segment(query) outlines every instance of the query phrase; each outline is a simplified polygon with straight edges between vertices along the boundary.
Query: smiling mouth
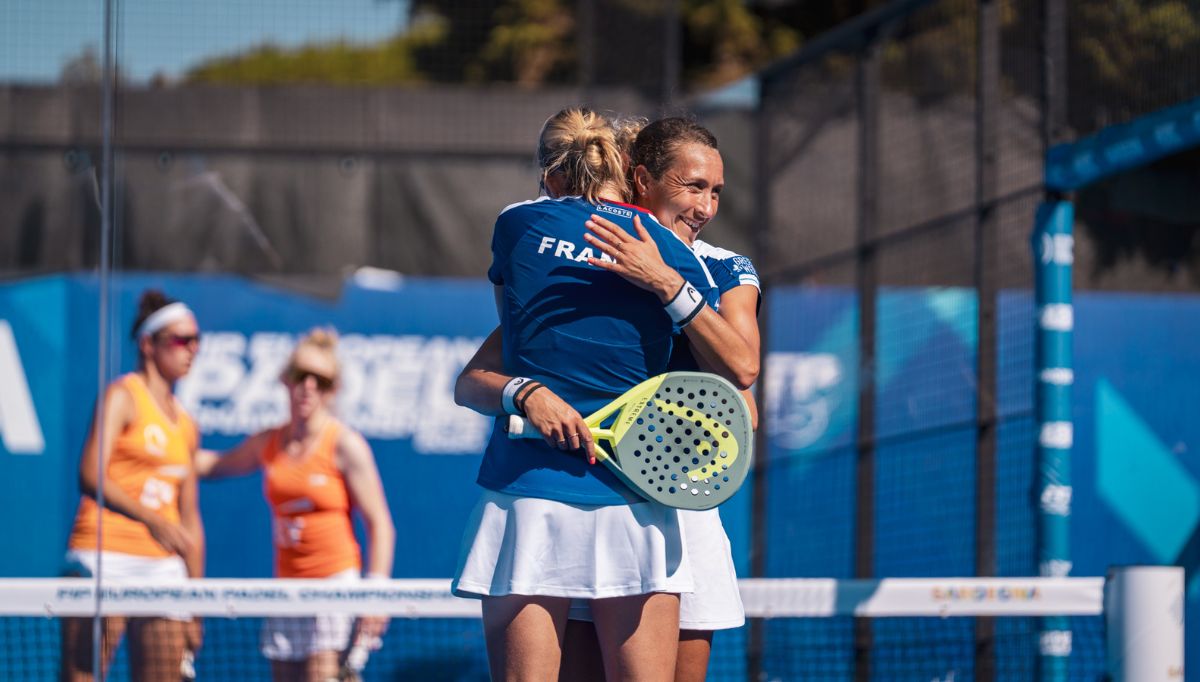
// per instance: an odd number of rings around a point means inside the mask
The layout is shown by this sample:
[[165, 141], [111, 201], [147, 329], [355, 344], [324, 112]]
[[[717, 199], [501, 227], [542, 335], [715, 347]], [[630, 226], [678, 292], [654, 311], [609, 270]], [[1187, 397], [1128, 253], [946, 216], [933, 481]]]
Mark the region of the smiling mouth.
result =
[[704, 223], [692, 221], [685, 218], [680, 218], [680, 220], [686, 224], [689, 228], [695, 231], [699, 231], [703, 227]]

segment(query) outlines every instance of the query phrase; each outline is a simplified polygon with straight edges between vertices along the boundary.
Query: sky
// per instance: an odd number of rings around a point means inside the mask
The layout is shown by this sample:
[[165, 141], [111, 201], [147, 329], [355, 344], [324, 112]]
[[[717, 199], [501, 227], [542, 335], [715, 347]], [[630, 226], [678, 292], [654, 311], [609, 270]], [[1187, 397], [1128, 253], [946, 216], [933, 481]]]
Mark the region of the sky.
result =
[[[404, 27], [408, 8], [407, 0], [114, 0], [117, 55], [122, 71], [135, 81], [144, 81], [158, 73], [174, 79], [205, 58], [235, 53], [269, 41], [282, 46], [296, 46], [309, 42], [345, 39], [354, 42], [370, 42], [387, 37]], [[91, 45], [98, 56], [103, 40], [103, 0], [0, 0], [0, 82], [56, 82], [64, 64]]]

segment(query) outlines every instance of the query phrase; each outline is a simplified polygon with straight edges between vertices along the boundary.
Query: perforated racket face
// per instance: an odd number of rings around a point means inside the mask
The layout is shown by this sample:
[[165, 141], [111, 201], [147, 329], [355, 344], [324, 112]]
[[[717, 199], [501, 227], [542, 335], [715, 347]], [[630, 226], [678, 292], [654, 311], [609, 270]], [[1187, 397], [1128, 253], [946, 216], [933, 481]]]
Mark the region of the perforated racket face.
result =
[[644, 496], [668, 506], [695, 510], [712, 508], [730, 498], [745, 480], [752, 460], [753, 441], [745, 402], [733, 386], [719, 376], [695, 372], [676, 372], [670, 374], [657, 388], [645, 406], [624, 432], [619, 434], [614, 448], [617, 467], [627, 480]]

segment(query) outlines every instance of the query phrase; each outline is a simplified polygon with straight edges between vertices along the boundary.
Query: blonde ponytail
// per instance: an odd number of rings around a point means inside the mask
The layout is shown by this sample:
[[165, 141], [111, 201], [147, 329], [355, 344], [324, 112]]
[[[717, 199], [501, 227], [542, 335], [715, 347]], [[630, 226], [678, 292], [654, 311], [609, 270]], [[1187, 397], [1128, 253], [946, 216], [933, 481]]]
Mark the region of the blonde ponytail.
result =
[[614, 130], [609, 121], [598, 113], [582, 108], [565, 109], [548, 119], [543, 127], [539, 140], [537, 160], [543, 174], [543, 183], [547, 176], [557, 175], [565, 181], [564, 194], [582, 196], [592, 203], [598, 203], [600, 194], [607, 189], [616, 192], [626, 201], [630, 194], [625, 177], [626, 164]]

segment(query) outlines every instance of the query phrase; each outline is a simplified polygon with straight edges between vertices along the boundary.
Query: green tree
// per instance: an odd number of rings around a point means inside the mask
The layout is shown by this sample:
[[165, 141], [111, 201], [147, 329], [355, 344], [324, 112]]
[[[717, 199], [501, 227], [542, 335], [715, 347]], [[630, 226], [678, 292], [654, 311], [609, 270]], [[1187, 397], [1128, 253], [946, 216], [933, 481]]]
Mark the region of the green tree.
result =
[[469, 69], [479, 61], [481, 51], [489, 42], [497, 11], [506, 4], [506, 0], [472, 0], [468, 2], [452, 0], [411, 0], [410, 15], [414, 21], [424, 18], [432, 18], [444, 26], [445, 33], [440, 41], [423, 45], [414, 52], [417, 68], [431, 80], [438, 82], [464, 82]]
[[692, 86], [711, 86], [735, 80], [744, 76], [772, 60], [792, 52], [800, 46], [801, 34], [797, 29], [786, 25], [774, 18], [754, 13], [742, 0], [687, 0], [682, 7], [682, 18], [686, 31], [685, 62], [688, 66], [685, 73], [685, 81]]
[[[188, 81], [248, 83], [330, 82], [361, 84], [387, 84], [421, 82], [513, 82], [528, 86], [576, 82], [584, 31], [592, 31], [599, 59], [623, 58], [642, 72], [660, 68], [661, 59], [637, 54], [635, 50], [661, 38], [656, 18], [673, 3], [655, 0], [408, 0], [406, 28], [393, 38], [373, 45], [326, 43], [286, 49], [266, 44], [240, 54], [213, 58], [188, 72]], [[1200, 87], [1200, 5], [1194, 0], [1072, 0], [1070, 7], [1070, 117], [1077, 130], [1087, 130], [1195, 96]], [[804, 42], [856, 16], [886, 4], [887, 0], [758, 1], [738, 0], [677, 0], [683, 32], [684, 89], [697, 89], [735, 80], [798, 48]], [[973, 86], [977, 37], [976, 0], [938, 0], [903, 20], [884, 48], [885, 82], [928, 99], [968, 90]], [[1037, 0], [1013, 0], [1002, 4], [1006, 46], [1037, 55], [1041, 3]], [[1036, 97], [1039, 78], [1020, 74], [1010, 87]], [[586, 2], [600, 15], [588, 27], [580, 24], [578, 13]], [[613, 34], [613, 26], [632, 33], [626, 37]], [[614, 78], [625, 78], [628, 70], [616, 69]], [[1038, 71], [1036, 64], [1022, 67], [1032, 75]]]
[[1200, 89], [1200, 6], [1178, 0], [1159, 2], [1140, 2], [1133, 0], [1111, 0], [1102, 3], [1077, 1], [1071, 4], [1071, 49], [1068, 98], [1070, 122], [1077, 130], [1088, 131], [1196, 97]]
[[[452, 0], [413, 0], [413, 14], [430, 13], [442, 19], [447, 27], [445, 42], [424, 46], [417, 54], [419, 68], [435, 80], [458, 81], [513, 81], [527, 85], [574, 80], [579, 57], [576, 47], [583, 40], [579, 30], [596, 29], [577, 23], [581, 0], [479, 0], [469, 3]], [[684, 33], [685, 87], [700, 87], [735, 79], [798, 47], [799, 33], [774, 17], [761, 15], [745, 0], [682, 0], [679, 4]], [[624, 12], [634, 22], [664, 11], [668, 4], [659, 0], [588, 0], [597, 12]], [[613, 41], [613, 36], [595, 36], [601, 50]], [[661, 39], [661, 33], [648, 31], [645, 41]]]
[[496, 80], [512, 81], [525, 86], [533, 86], [553, 80], [568, 79], [576, 57], [572, 47], [576, 30], [575, 17], [560, 0], [512, 0], [496, 10], [494, 25], [478, 57], [466, 67], [467, 80], [474, 82]]
[[390, 85], [420, 82], [427, 79], [417, 66], [414, 53], [426, 45], [441, 42], [445, 35], [445, 27], [434, 18], [410, 24], [409, 30], [379, 43], [363, 45], [340, 42], [310, 44], [289, 50], [268, 43], [239, 54], [210, 59], [189, 70], [184, 77], [186, 82], [260, 85], [267, 84], [322, 83], [345, 85]]

